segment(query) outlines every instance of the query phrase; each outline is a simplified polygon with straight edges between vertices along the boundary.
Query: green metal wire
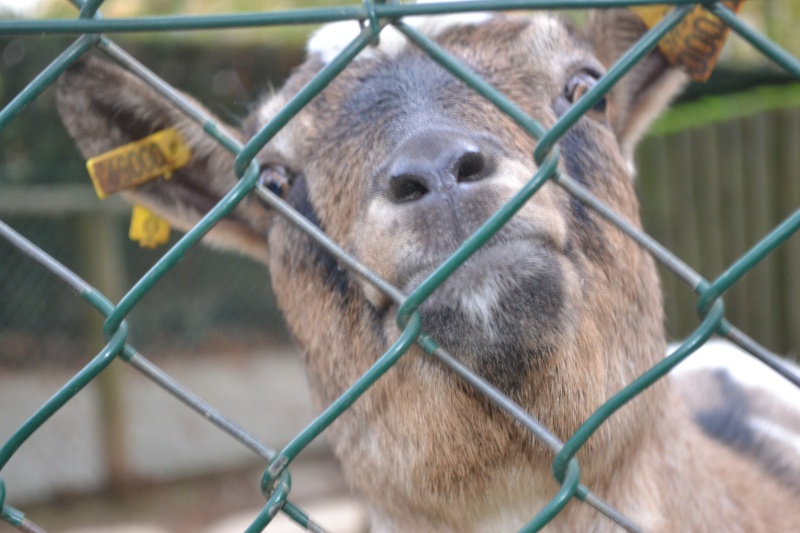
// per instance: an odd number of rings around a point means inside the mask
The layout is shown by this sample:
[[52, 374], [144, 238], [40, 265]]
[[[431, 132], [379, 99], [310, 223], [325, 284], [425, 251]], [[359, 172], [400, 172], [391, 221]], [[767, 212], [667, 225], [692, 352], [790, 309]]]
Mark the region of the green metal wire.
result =
[[613, 87], [621, 78], [650, 52], [666, 34], [676, 26], [694, 7], [690, 5], [676, 8], [662, 19], [658, 24], [649, 31], [612, 65], [606, 74], [599, 79], [596, 85], [586, 92], [576, 103], [572, 105], [549, 131], [541, 138], [534, 152], [534, 160], [539, 164], [553, 148], [557, 142], [577, 121], [597, 104]]
[[758, 32], [746, 24], [729, 9], [720, 3], [707, 5], [708, 10], [722, 19], [731, 29], [749, 42], [765, 56], [773, 61], [782, 67], [795, 78], [800, 79], [800, 61], [775, 43]]
[[[21, 526], [24, 520], [24, 513], [8, 505], [3, 505], [0, 511], [0, 516], [7, 522], [13, 526], [17, 527]], [[4, 486], [0, 480], [0, 487], [3, 487], [4, 491]]]
[[[656, 45], [658, 41], [686, 15], [689, 8], [683, 7], [675, 10], [666, 17], [619, 60], [579, 102], [571, 108], [549, 132], [540, 124], [529, 117], [496, 89], [468, 69], [453, 57], [413, 28], [401, 22], [397, 24], [398, 29], [445, 68], [458, 77], [512, 118], [535, 138], [539, 140], [533, 159], [542, 166], [534, 177], [510, 200], [503, 206], [474, 234], [467, 239], [457, 251], [424, 281], [408, 298], [398, 313], [398, 322], [402, 327], [406, 318], [449, 276], [507, 222], [544, 183], [554, 175], [558, 164], [558, 153], [554, 144], [585, 112], [592, 108], [618, 80]], [[553, 151], [546, 163], [544, 159]]]
[[[290, 490], [291, 486], [289, 479], [288, 472], [284, 471], [280, 475], [275, 485], [273, 486], [266, 505], [249, 527], [245, 531], [245, 533], [260, 533], [271, 521], [283, 507]], [[308, 524], [301, 524], [304, 528]]]
[[[241, 180], [115, 305], [67, 269], [0, 222], [0, 235], [71, 287], [107, 319], [101, 333], [108, 342], [98, 355], [42, 406], [0, 448], [0, 471], [31, 435], [118, 356], [269, 462], [260, 484], [268, 503], [246, 532], [262, 531], [280, 510], [308, 531], [322, 531], [306, 514], [288, 501], [291, 485], [288, 465], [321, 433], [402, 357], [414, 342], [513, 417], [554, 452], [553, 473], [562, 486], [557, 495], [521, 529], [525, 532], [542, 530], [574, 498], [587, 502], [630, 532], [640, 529], [580, 484], [580, 469], [574, 457], [585, 443], [609, 417], [701, 346], [716, 331], [730, 338], [772, 367], [780, 366], [772, 355], [725, 320], [721, 296], [758, 262], [800, 229], [800, 211], [795, 212], [710, 284], [668, 250], [592, 196], [580, 184], [558, 172], [558, 140], [667, 34], [697, 4], [702, 4], [762, 53], [800, 79], [800, 61], [748, 26], [724, 5], [710, 1], [671, 0], [675, 8], [620, 58], [598, 82], [549, 129], [530, 118], [502, 94], [421, 33], [401, 21], [403, 16], [517, 9], [578, 9], [661, 4], [665, 0], [485, 0], [403, 5], [364, 0], [363, 5], [265, 13], [104, 19], [96, 12], [103, 0], [74, 1], [80, 17], [72, 20], [0, 21], [0, 34], [83, 34], [7, 105], [0, 112], [0, 131], [92, 46], [96, 46], [152, 86], [210, 136], [235, 155], [235, 173]], [[254, 159], [263, 146], [342, 71], [367, 46], [377, 43], [383, 26], [393, 23], [409, 40], [524, 128], [538, 142], [531, 159], [539, 166], [530, 181], [412, 293], [407, 296], [364, 267], [279, 198], [258, 183], [259, 168]], [[606, 401], [564, 444], [515, 403], [470, 370], [420, 330], [419, 306], [463, 263], [510, 220], [519, 209], [550, 179], [626, 233], [698, 293], [697, 307], [703, 321], [694, 333], [674, 352]], [[253, 190], [270, 207], [291, 220], [339, 261], [389, 296], [398, 305], [397, 320], [403, 332], [389, 350], [343, 394], [278, 454], [163, 373], [127, 344], [125, 318], [147, 292], [218, 222]], [[330, 22], [342, 20], [368, 22], [360, 34], [244, 146], [209, 117], [100, 33], [221, 29]], [[0, 478], [0, 517], [23, 531], [39, 531], [23, 514], [5, 503], [6, 487]], [[800, 385], [800, 377], [784, 374], [787, 378]]]
[[262, 491], [266, 493], [270, 491], [277, 476], [281, 474], [289, 463], [343, 412], [352, 404], [405, 354], [418, 337], [421, 325], [421, 316], [415, 312], [395, 343], [353, 385], [327, 408], [304, 430], [283, 449], [274, 459], [265, 472], [261, 483]]
[[120, 301], [108, 317], [102, 331], [104, 337], [110, 337], [119, 326], [130, 311], [161, 278], [182, 259], [187, 252], [222, 218], [232, 211], [238, 204], [250, 191], [255, 184], [260, 172], [258, 166], [254, 162], [239, 182], [193, 228], [180, 239], [176, 245], [155, 264], [134, 286]]
[[721, 300], [717, 300], [711, 309], [708, 315], [699, 328], [678, 347], [674, 352], [654, 366], [615, 395], [594, 412], [566, 443], [553, 462], [553, 472], [556, 478], [560, 480], [564, 477], [569, 463], [585, 443], [606, 420], [624, 405], [666, 374], [708, 340], [718, 328], [723, 316], [723, 304]]
[[256, 155], [271, 138], [315, 96], [325, 88], [356, 56], [363, 49], [372, 42], [372, 31], [365, 27], [356, 39], [349, 44], [309, 82], [259, 131], [254, 136], [245, 146], [237, 157], [234, 166], [234, 170], [239, 177]]
[[704, 315], [714, 300], [718, 298], [743, 276], [753, 268], [764, 258], [791, 237], [800, 227], [800, 209], [789, 217], [753, 247], [743, 256], [733, 264], [716, 279], [713, 284], [701, 292], [697, 305], [698, 313]]
[[4, 129], [10, 121], [14, 118], [28, 105], [32, 102], [50, 85], [73, 63], [89, 50], [98, 38], [90, 35], [84, 35], [79, 38], [69, 47], [49, 66], [44, 70], [22, 91], [7, 105], [0, 112], [0, 130]]
[[89, 19], [93, 18], [104, 0], [86, 0], [80, 8], [79, 15], [79, 19]]
[[562, 487], [554, 498], [529, 522], [520, 530], [520, 533], [531, 533], [540, 531], [559, 514], [570, 501], [577, 491], [580, 477], [578, 466], [576, 460], [571, 460], [568, 465], [565, 475], [562, 481]]
[[[12, 35], [31, 34], [60, 34], [153, 32], [222, 29], [233, 29], [251, 27], [318, 24], [348, 20], [370, 20], [371, 10], [362, 5], [273, 12], [259, 12], [194, 16], [162, 16], [110, 19], [76, 19], [0, 21], [0, 34]], [[424, 4], [375, 4], [372, 8], [376, 17], [383, 20], [391, 20], [406, 16], [433, 15], [479, 11], [503, 11], [521, 9], [582, 9], [664, 4], [664, 0], [480, 0], [476, 1], [443, 2]], [[669, 0], [668, 3], [676, 5], [713, 4], [715, 0]]]
[[[147, 360], [132, 347], [126, 344], [120, 356], [145, 376], [181, 401], [206, 419], [253, 451], [262, 458], [268, 461], [274, 457], [276, 452], [262, 443], [251, 434], [224, 416], [211, 406], [183, 387], [159, 368]], [[35, 261], [58, 279], [66, 284], [100, 313], [107, 317], [112, 311], [114, 307], [106, 298], [78, 276], [16, 232], [0, 220], [0, 235], [21, 252]], [[41, 531], [37, 526], [24, 518], [24, 514], [12, 507], [3, 504], [5, 493], [5, 485], [0, 478], [0, 509], [5, 520], [25, 531], [36, 532]], [[287, 514], [298, 519], [307, 515], [287, 500], [282, 507]], [[318, 525], [316, 531], [323, 531]], [[42, 408], [37, 413], [43, 413]]]
[[127, 334], [127, 328], [123, 323], [119, 329], [114, 333], [109, 342], [91, 362], [45, 403], [42, 407], [17, 430], [0, 449], [0, 471], [4, 467], [16, 450], [58, 410], [80, 391], [104, 369], [122, 350]]

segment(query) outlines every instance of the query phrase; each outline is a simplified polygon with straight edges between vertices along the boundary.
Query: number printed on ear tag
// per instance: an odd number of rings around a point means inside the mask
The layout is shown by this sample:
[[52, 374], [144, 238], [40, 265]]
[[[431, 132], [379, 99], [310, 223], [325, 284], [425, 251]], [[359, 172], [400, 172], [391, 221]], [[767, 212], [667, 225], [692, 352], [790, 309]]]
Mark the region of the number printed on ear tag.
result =
[[173, 171], [187, 164], [190, 160], [191, 150], [182, 135], [176, 129], [170, 128], [158, 132], [142, 139], [122, 146], [87, 160], [87, 168], [98, 196], [102, 199], [119, 191], [137, 186], [161, 176], [169, 180]]
[[[671, 65], [683, 67], [692, 79], [699, 82], [706, 81], [713, 70], [728, 34], [728, 28], [723, 21], [700, 6], [699, 5], [659, 42], [659, 49]], [[641, 18], [647, 27], [651, 28], [661, 20], [674, 6], [660, 5], [634, 6], [628, 8]], [[722, 3], [737, 14], [745, 0], [727, 0]]]

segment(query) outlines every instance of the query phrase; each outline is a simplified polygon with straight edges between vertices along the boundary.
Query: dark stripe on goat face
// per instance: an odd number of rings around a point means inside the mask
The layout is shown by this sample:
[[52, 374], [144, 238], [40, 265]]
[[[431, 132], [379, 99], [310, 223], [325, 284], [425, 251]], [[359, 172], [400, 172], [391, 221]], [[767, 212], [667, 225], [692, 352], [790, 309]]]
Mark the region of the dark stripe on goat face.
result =
[[[352, 298], [353, 284], [349, 273], [332, 255], [299, 229], [292, 230], [297, 233], [296, 244], [305, 248], [304, 252], [294, 251], [298, 256], [309, 258], [314, 269], [319, 270], [327, 285], [339, 296], [345, 299]], [[325, 230], [310, 199], [307, 182], [304, 176], [300, 175], [296, 177], [288, 194], [286, 200], [289, 205], [310, 222], [323, 231]]]
[[[560, 152], [567, 175], [582, 185], [592, 193], [595, 184], [594, 180], [602, 178], [594, 174], [598, 165], [588, 154], [597, 152], [598, 147], [589, 141], [585, 125], [577, 123], [565, 133], [559, 144]], [[583, 203], [574, 196], [569, 195], [570, 225], [570, 233], [575, 236], [573, 240], [575, 247], [582, 251], [588, 259], [596, 263], [610, 260], [611, 256], [605, 244], [605, 239], [595, 217]]]

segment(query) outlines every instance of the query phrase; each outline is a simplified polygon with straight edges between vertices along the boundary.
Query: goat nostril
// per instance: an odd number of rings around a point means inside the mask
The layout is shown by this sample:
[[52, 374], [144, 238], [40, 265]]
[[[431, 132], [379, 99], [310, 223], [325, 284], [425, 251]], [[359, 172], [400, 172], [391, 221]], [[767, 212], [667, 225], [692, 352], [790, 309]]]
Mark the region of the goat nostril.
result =
[[470, 151], [462, 155], [456, 162], [454, 166], [454, 176], [458, 182], [468, 182], [480, 180], [485, 176], [487, 168], [487, 161], [481, 152], [477, 151]]
[[414, 174], [402, 174], [394, 176], [390, 179], [390, 191], [393, 198], [398, 203], [415, 201], [421, 198], [429, 192], [429, 189], [424, 182], [423, 178]]
[[428, 198], [432, 193], [436, 196], [458, 194], [461, 187], [489, 177], [494, 173], [497, 162], [495, 146], [484, 136], [472, 136], [448, 130], [437, 129], [415, 134], [400, 143], [387, 163], [381, 187], [387, 198], [396, 203], [414, 202]]

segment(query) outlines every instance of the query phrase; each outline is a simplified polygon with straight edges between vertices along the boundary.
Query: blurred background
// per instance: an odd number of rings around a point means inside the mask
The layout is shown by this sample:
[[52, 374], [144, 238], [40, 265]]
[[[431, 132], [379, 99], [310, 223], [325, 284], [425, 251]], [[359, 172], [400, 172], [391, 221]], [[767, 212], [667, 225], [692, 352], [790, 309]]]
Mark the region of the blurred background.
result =
[[[254, 455], [121, 363], [112, 365], [29, 440], [3, 471], [9, 503], [25, 510], [34, 521], [55, 532], [97, 526], [104, 530], [128, 518], [177, 532], [202, 530], [229, 513], [257, 508], [264, 503], [256, 487], [264, 466]], [[643, 142], [637, 156], [644, 221], [650, 234], [711, 280], [800, 205], [800, 85], [733, 34], [709, 83], [692, 85]], [[313, 418], [302, 370], [272, 297], [267, 270], [249, 259], [197, 247], [152, 290], [128, 317], [130, 343], [176, 379], [276, 449], [282, 447]], [[167, 248], [143, 249], [127, 238], [130, 208], [118, 199], [96, 199], [82, 160], [56, 116], [52, 87], [0, 132], [0, 218], [116, 301], [154, 264]], [[102, 318], [68, 289], [0, 239], [0, 442], [4, 442], [45, 400], [100, 350]], [[172, 85], [194, 96], [232, 125], [244, 118], [253, 100], [280, 83], [303, 58], [303, 44], [312, 27], [129, 34], [112, 35], [112, 39]], [[725, 296], [727, 318], [771, 350], [794, 358], [800, 346], [800, 241], [796, 236], [752, 271]], [[0, 36], [0, 105], [5, 105], [74, 39], [68, 36]], [[342, 4], [334, 1], [172, 0], [108, 0], [100, 10], [106, 18], [146, 15], [240, 12]], [[744, 19], [794, 54], [800, 56], [800, 3], [795, 0], [748, 0], [741, 13]], [[293, 495], [311, 501], [347, 494], [323, 440], [303, 455], [296, 471]], [[667, 272], [663, 275], [670, 340], [680, 340], [698, 325], [692, 292]], [[63, 0], [0, 0], [0, 18], [60, 18], [77, 16], [74, 8]], [[580, 22], [584, 13], [568, 13]]]

